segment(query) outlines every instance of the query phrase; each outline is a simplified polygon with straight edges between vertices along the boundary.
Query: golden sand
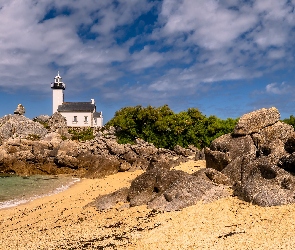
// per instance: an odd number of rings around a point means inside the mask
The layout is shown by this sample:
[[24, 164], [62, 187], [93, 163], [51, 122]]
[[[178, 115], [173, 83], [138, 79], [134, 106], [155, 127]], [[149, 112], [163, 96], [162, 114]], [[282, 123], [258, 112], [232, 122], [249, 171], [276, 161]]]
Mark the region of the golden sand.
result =
[[[118, 204], [116, 208], [101, 212], [92, 207], [83, 207], [100, 195], [106, 194], [130, 185], [131, 180], [143, 172], [137, 171], [120, 173], [101, 179], [84, 179], [67, 190], [61, 193], [47, 197], [40, 198], [29, 203], [12, 208], [0, 210], [0, 249], [150, 249], [295, 249], [295, 204], [282, 206], [265, 208], [252, 205], [235, 197], [230, 197], [206, 204], [200, 203], [176, 212], [158, 212], [148, 209], [144, 206], [128, 208], [125, 204]], [[181, 169], [191, 173], [204, 166], [204, 161], [191, 161], [180, 165], [175, 169]]]

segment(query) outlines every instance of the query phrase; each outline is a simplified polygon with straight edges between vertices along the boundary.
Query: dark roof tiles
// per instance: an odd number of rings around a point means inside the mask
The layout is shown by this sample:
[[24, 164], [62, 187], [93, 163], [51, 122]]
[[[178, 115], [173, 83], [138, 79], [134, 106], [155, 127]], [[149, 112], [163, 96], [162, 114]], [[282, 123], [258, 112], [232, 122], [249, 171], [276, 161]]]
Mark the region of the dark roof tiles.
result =
[[90, 102], [64, 102], [63, 104], [58, 106], [58, 112], [91, 112], [95, 111], [95, 104], [93, 104]]
[[102, 116], [102, 112], [94, 112], [93, 115], [94, 118], [101, 118]]

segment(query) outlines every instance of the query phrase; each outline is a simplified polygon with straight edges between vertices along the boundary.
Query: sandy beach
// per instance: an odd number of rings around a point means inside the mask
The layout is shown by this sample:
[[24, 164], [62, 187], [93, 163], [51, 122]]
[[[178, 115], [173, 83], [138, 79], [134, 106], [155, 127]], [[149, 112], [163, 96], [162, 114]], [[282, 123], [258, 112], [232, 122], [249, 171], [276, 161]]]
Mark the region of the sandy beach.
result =
[[[295, 249], [295, 204], [276, 207], [263, 208], [247, 203], [235, 197], [230, 197], [206, 204], [200, 203], [176, 212], [159, 212], [148, 209], [144, 206], [128, 208], [125, 204], [117, 204], [116, 208], [101, 212], [92, 207], [84, 207], [100, 195], [110, 193], [123, 187], [129, 186], [131, 181], [142, 171], [120, 173], [100, 179], [84, 179], [64, 192], [35, 200], [31, 202], [12, 208], [0, 210], [0, 228], [1, 234], [0, 249]], [[190, 161], [177, 167], [190, 173], [197, 170], [205, 165], [204, 161]]]

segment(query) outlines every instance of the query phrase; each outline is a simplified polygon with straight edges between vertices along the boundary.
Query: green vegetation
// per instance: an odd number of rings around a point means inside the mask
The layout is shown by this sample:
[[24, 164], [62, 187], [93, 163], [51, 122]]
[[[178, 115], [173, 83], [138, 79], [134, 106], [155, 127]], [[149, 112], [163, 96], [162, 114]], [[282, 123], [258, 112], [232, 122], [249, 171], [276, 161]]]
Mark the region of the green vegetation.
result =
[[295, 128], [295, 117], [292, 115], [290, 115], [290, 118], [287, 118], [282, 121], [286, 123], [288, 124], [291, 125]]
[[71, 139], [74, 140], [83, 141], [90, 140], [94, 138], [93, 131], [93, 129], [92, 128], [88, 128], [86, 129], [81, 130], [69, 129], [68, 132], [72, 135]]
[[123, 108], [116, 112], [114, 117], [106, 124], [106, 127], [113, 126], [117, 129], [118, 143], [133, 143], [136, 138], [140, 138], [148, 142], [153, 143], [156, 147], [169, 148], [173, 148], [176, 144], [186, 148], [189, 145], [193, 145], [199, 148], [202, 148], [209, 145], [214, 139], [224, 134], [233, 132], [232, 131], [238, 120], [229, 118], [225, 120], [220, 119], [215, 116], [211, 116], [207, 117], [201, 113], [198, 109], [194, 108], [189, 109], [176, 114], [166, 105], [157, 108], [150, 106], [146, 107], [139, 106]]
[[26, 139], [36, 141], [36, 140], [40, 140], [41, 136], [40, 138], [40, 135], [34, 134], [28, 134], [26, 138]]
[[43, 125], [45, 129], [50, 129], [50, 127], [48, 123], [47, 122], [43, 122], [39, 121], [39, 123]]
[[44, 126], [45, 129], [50, 129], [50, 126], [47, 121], [44, 121], [34, 118], [33, 121], [37, 122]]
[[64, 141], [68, 139], [66, 136], [62, 135], [61, 134], [61, 139]]

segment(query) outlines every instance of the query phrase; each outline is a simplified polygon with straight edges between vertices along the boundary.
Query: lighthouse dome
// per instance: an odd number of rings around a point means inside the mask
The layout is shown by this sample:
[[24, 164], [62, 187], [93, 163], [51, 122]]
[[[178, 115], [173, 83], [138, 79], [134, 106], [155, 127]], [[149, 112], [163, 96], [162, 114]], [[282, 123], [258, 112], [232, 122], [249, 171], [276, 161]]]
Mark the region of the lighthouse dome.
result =
[[62, 82], [62, 78], [59, 74], [59, 70], [57, 76], [55, 76], [54, 81], [55, 82], [51, 83], [51, 88], [54, 89], [60, 89], [65, 90], [65, 83]]

